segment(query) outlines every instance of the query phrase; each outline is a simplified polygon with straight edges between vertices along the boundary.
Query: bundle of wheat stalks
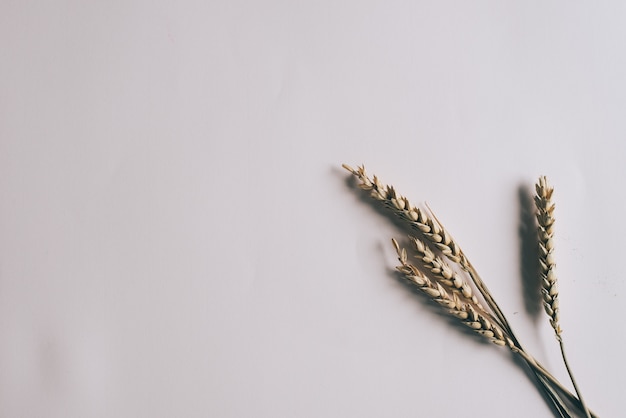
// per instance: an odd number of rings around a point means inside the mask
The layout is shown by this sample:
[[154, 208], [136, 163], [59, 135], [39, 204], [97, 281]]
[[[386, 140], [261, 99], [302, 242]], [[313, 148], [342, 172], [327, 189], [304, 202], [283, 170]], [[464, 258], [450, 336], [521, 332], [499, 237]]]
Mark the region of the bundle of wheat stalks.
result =
[[[370, 178], [362, 165], [356, 169], [344, 164], [343, 167], [356, 177], [360, 189], [367, 191], [374, 200], [380, 202], [407, 225], [413, 234], [409, 236], [409, 251], [392, 238], [392, 243], [398, 255], [399, 264], [396, 269], [402, 276], [450, 314], [485, 338], [499, 346], [505, 347], [523, 359], [530, 369], [556, 416], [561, 417], [597, 417], [585, 404], [565, 356], [561, 328], [559, 324], [559, 301], [553, 249], [554, 204], [552, 200], [553, 189], [548, 183], [546, 177], [540, 177], [536, 185], [536, 194], [535, 198], [543, 303], [561, 350], [561, 355], [577, 395], [572, 393], [552, 375], [532, 356], [522, 346], [514, 334], [508, 321], [482, 280], [458, 244], [441, 224], [430, 210], [426, 211], [412, 205], [407, 198], [397, 193], [392, 186], [382, 184], [376, 176]], [[417, 261], [417, 265], [408, 259], [410, 251]]]

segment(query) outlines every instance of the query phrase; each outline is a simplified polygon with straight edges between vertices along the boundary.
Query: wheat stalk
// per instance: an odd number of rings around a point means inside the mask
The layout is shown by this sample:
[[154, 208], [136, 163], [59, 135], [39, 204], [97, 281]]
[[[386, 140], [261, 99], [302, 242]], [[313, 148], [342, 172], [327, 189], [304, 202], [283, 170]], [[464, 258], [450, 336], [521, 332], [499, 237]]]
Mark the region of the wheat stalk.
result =
[[[457, 243], [443, 227], [432, 212], [428, 214], [411, 204], [407, 198], [399, 195], [393, 187], [385, 185], [375, 176], [370, 179], [367, 175], [363, 165], [355, 169], [345, 164], [342, 166], [360, 180], [358, 187], [369, 192], [372, 198], [382, 203], [412, 228], [420, 233], [435, 247], [451, 261], [458, 264], [470, 277], [484, 298], [491, 310], [495, 313], [497, 320], [485, 323], [498, 328], [508, 340], [504, 345], [508, 345], [511, 350], [521, 356], [530, 367], [542, 388], [551, 400], [560, 416], [572, 416], [562, 399], [554, 390], [558, 389], [571, 403], [585, 411], [588, 416], [597, 417], [588, 410], [581, 399], [577, 398], [521, 347], [506, 318], [484, 283]], [[406, 260], [406, 251], [400, 249], [394, 239], [394, 245], [403, 264], [397, 268], [410, 280], [432, 297], [437, 297], [436, 303], [446, 306], [456, 306], [452, 313], [460, 319], [468, 312], [460, 308], [458, 304], [461, 299], [457, 294], [463, 296], [463, 291], [452, 283], [453, 295], [451, 300], [448, 294], [440, 291], [445, 289], [438, 283], [424, 281], [423, 276], [414, 266], [410, 268]], [[443, 272], [433, 272], [431, 267], [431, 272], [441, 279], [446, 280]], [[484, 318], [491, 315], [484, 310]], [[562, 348], [564, 359], [569, 370]], [[479, 320], [471, 322], [482, 322]]]
[[537, 209], [538, 235], [540, 254], [540, 260], [542, 284], [542, 291], [544, 308], [550, 319], [550, 323], [555, 332], [555, 335], [560, 347], [562, 357], [570, 378], [587, 417], [590, 418], [590, 413], [584, 401], [571, 369], [565, 353], [561, 327], [559, 321], [559, 305], [557, 280], [557, 276], [555, 270], [556, 266], [553, 253], [554, 247], [554, 225], [555, 221], [554, 214], [555, 205], [552, 200], [554, 189], [548, 183], [546, 176], [541, 176], [536, 184], [536, 189], [535, 204]]

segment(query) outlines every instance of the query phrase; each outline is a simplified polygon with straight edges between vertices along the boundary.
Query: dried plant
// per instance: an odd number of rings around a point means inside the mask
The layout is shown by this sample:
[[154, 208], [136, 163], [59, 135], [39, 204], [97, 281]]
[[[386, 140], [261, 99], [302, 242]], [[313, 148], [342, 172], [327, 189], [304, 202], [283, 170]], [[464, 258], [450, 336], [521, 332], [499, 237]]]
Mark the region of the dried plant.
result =
[[434, 282], [418, 270], [416, 266], [408, 263], [406, 249], [400, 247], [396, 240], [392, 238], [392, 242], [397, 252], [401, 265], [396, 268], [408, 281], [416, 285], [418, 289], [423, 292], [434, 301], [440, 305], [448, 309], [448, 312], [460, 320], [466, 325], [495, 344], [501, 346], [507, 345], [514, 348], [514, 343], [499, 326], [489, 319], [489, 315], [478, 305], [472, 300], [471, 294], [469, 298], [462, 293], [454, 293], [451, 297], [442, 284]]
[[554, 225], [555, 221], [554, 214], [555, 205], [552, 200], [552, 197], [554, 189], [549, 185], [546, 176], [541, 176], [536, 185], [536, 189], [535, 204], [537, 209], [538, 233], [538, 237], [539, 243], [543, 301], [545, 310], [550, 318], [550, 323], [555, 332], [560, 348], [563, 360], [575, 390], [584, 408], [586, 416], [589, 417], [589, 412], [581, 394], [566, 357], [564, 347], [562, 336], [562, 330], [559, 323], [559, 305], [557, 279], [555, 270], [556, 266], [553, 253], [554, 247]]
[[[556, 415], [562, 417], [573, 417], [581, 413], [588, 417], [597, 417], [587, 407], [583, 401], [565, 358], [558, 319], [558, 295], [554, 270], [553, 243], [554, 205], [551, 200], [553, 189], [549, 187], [545, 177], [541, 177], [537, 185], [536, 203], [541, 257], [544, 305], [561, 346], [562, 355], [576, 392], [575, 396], [526, 351], [516, 337], [507, 319], [490, 292], [458, 244], [445, 229], [430, 210], [426, 211], [413, 205], [393, 187], [382, 183], [377, 176], [369, 177], [363, 166], [354, 169], [346, 164], [342, 166], [359, 180], [358, 187], [368, 192], [373, 199], [381, 203], [422, 237], [409, 236], [416, 258], [421, 261], [423, 271], [408, 261], [407, 249], [401, 247], [396, 240], [391, 239], [401, 264], [396, 268], [404, 278], [414, 285], [436, 303], [446, 309], [448, 313], [497, 345], [507, 347], [522, 358], [531, 369], [540, 388], [550, 401]], [[479, 300], [468, 281], [472, 282], [486, 303], [486, 308]], [[447, 263], [438, 253], [447, 258]]]
[[501, 310], [482, 280], [461, 249], [459, 245], [437, 220], [434, 216], [429, 216], [422, 210], [411, 204], [406, 197], [399, 196], [393, 187], [385, 185], [375, 176], [370, 179], [367, 175], [365, 168], [361, 166], [355, 169], [343, 163], [342, 167], [352, 173], [360, 182], [358, 187], [366, 191], [370, 191], [370, 196], [374, 199], [381, 202], [401, 219], [406, 222], [414, 230], [420, 233], [437, 249], [452, 262], [458, 264], [462, 270], [468, 273], [472, 281], [490, 306], [501, 325], [511, 334], [513, 339], [516, 339], [509, 324]]
[[553, 188], [548, 185], [546, 177], [542, 175], [536, 185], [536, 191], [535, 202], [537, 210], [538, 232], [542, 281], [543, 304], [546, 312], [550, 317], [550, 323], [559, 339], [562, 332], [559, 323], [559, 308], [557, 280], [555, 269], [555, 263], [553, 254], [554, 244], [553, 240], [554, 234], [554, 218], [553, 214], [555, 206], [552, 200]]

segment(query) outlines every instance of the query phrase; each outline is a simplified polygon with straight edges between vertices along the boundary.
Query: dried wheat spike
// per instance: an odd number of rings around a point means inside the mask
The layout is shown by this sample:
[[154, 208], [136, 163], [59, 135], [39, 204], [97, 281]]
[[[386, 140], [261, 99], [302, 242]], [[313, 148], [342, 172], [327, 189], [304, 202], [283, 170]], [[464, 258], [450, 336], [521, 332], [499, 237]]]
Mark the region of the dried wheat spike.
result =
[[458, 245], [447, 231], [436, 220], [429, 216], [422, 210], [412, 205], [406, 197], [399, 196], [393, 186], [383, 185], [375, 175], [370, 179], [365, 170], [364, 166], [360, 166], [355, 169], [343, 163], [343, 167], [359, 179], [360, 183], [358, 187], [364, 190], [369, 191], [372, 198], [383, 203], [405, 221], [414, 229], [419, 232], [449, 259], [453, 262], [458, 263], [466, 271], [470, 271], [470, 265]]
[[486, 311], [480, 303], [474, 294], [472, 288], [469, 283], [465, 280], [455, 271], [440, 257], [436, 255], [423, 241], [416, 237], [410, 236], [409, 238], [413, 244], [415, 250], [417, 254], [416, 257], [420, 259], [428, 270], [442, 283], [461, 295], [481, 310]]
[[537, 209], [538, 233], [540, 253], [540, 264], [542, 283], [543, 304], [546, 312], [550, 317], [550, 323], [559, 339], [562, 332], [559, 322], [559, 306], [557, 280], [553, 250], [554, 224], [555, 220], [553, 214], [555, 206], [552, 200], [553, 188], [549, 185], [546, 176], [541, 176], [536, 185], [536, 189], [535, 204]]
[[372, 198], [381, 202], [396, 214], [412, 228], [419, 232], [451, 261], [458, 264], [462, 270], [468, 273], [470, 277], [499, 321], [499, 325], [509, 332], [514, 341], [516, 340], [506, 318], [484, 283], [462, 251], [459, 245], [443, 227], [434, 215], [430, 216], [423, 211], [410, 204], [406, 197], [399, 196], [393, 187], [383, 185], [375, 175], [371, 180], [368, 176], [363, 165], [355, 169], [343, 163], [343, 167], [360, 180], [358, 187], [369, 192]]
[[512, 349], [516, 347], [514, 343], [502, 329], [501, 327], [489, 319], [488, 315], [465, 301], [461, 300], [456, 293], [450, 295], [440, 283], [433, 282], [408, 261], [407, 253], [405, 248], [401, 248], [396, 240], [392, 238], [392, 242], [396, 250], [401, 264], [395, 268], [409, 281], [418, 287], [418, 289], [427, 295], [434, 301], [448, 310], [448, 312], [460, 320], [466, 325], [495, 344], [501, 346], [507, 346]]

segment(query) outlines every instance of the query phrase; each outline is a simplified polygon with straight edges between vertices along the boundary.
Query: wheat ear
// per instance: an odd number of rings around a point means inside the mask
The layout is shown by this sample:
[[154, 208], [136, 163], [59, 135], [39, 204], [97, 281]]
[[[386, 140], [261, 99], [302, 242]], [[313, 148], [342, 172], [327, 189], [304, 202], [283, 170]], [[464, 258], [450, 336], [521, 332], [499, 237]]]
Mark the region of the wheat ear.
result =
[[555, 335], [559, 344], [563, 360], [573, 385], [587, 417], [591, 417], [590, 412], [585, 403], [570, 367], [565, 353], [561, 327], [559, 321], [559, 298], [557, 280], [557, 276], [555, 270], [556, 266], [553, 253], [554, 247], [554, 225], [555, 221], [554, 214], [555, 205], [552, 200], [554, 189], [548, 183], [546, 176], [541, 176], [536, 184], [536, 189], [535, 204], [537, 209], [538, 233], [539, 244], [543, 302], [545, 310], [550, 318], [550, 323], [555, 332]]
[[342, 167], [350, 172], [359, 179], [359, 188], [370, 192], [370, 196], [374, 199], [381, 202], [391, 210], [404, 221], [408, 223], [411, 227], [425, 236], [444, 254], [452, 261], [458, 263], [462, 263], [462, 258], [460, 250], [457, 245], [439, 224], [422, 210], [412, 205], [407, 198], [399, 195], [392, 186], [388, 186], [381, 183], [377, 176], [373, 176], [370, 180], [363, 165], [355, 169], [343, 163]]
[[[573, 417], [551, 386], [557, 388], [572, 402], [582, 406], [582, 402], [573, 395], [540, 364], [531, 356], [496, 323], [490, 320], [490, 314], [481, 309], [473, 306], [461, 293], [450, 295], [441, 284], [432, 281], [415, 266], [409, 263], [406, 249], [401, 247], [396, 240], [392, 238], [392, 242], [397, 253], [400, 265], [395, 268], [402, 274], [405, 279], [414, 285], [436, 303], [447, 309], [449, 313], [480, 334], [498, 346], [506, 346], [513, 352], [521, 356], [533, 371], [549, 397], [554, 403], [555, 407], [562, 417]], [[592, 414], [594, 418], [598, 417]]]
[[407, 253], [405, 248], [401, 248], [396, 240], [391, 239], [401, 264], [395, 268], [410, 282], [414, 284], [431, 299], [448, 310], [448, 312], [460, 320], [466, 325], [495, 344], [501, 346], [515, 347], [514, 343], [503, 330], [499, 326], [489, 319], [487, 314], [480, 311], [469, 303], [460, 299], [457, 294], [450, 295], [441, 284], [432, 281], [422, 273], [413, 265], [407, 262]]
[[342, 167], [353, 174], [360, 182], [357, 187], [369, 192], [372, 198], [382, 203], [415, 230], [419, 232], [451, 261], [457, 263], [463, 270], [467, 272], [502, 326], [511, 336], [513, 340], [517, 342], [516, 338], [506, 318], [488, 289], [457, 243], [434, 216], [430, 216], [420, 209], [411, 204], [407, 198], [399, 195], [393, 187], [385, 185], [375, 175], [370, 179], [367, 174], [364, 165], [359, 166], [355, 169], [343, 163]]
[[516, 337], [507, 319], [489, 290], [450, 233], [446, 231], [434, 215], [430, 216], [423, 211], [411, 204], [407, 198], [399, 195], [393, 187], [384, 185], [375, 175], [370, 179], [367, 174], [364, 165], [359, 166], [355, 169], [343, 163], [342, 167], [358, 178], [360, 182], [358, 187], [369, 192], [372, 198], [383, 203], [412, 228], [418, 231], [451, 261], [458, 264], [461, 268], [468, 273], [471, 279], [495, 315], [499, 323], [510, 335], [513, 340], [519, 345]]
[[481, 310], [486, 311], [480, 303], [474, 293], [469, 283], [465, 280], [447, 263], [440, 257], [435, 254], [426, 244], [423, 240], [413, 236], [408, 236], [416, 252], [416, 258], [419, 258], [427, 269], [442, 283], [457, 292], [477, 306]]
[[546, 312], [550, 318], [550, 323], [555, 332], [557, 339], [561, 339], [562, 330], [559, 323], [559, 307], [557, 278], [555, 270], [555, 262], [553, 253], [554, 245], [554, 214], [555, 204], [552, 202], [553, 188], [549, 185], [545, 176], [541, 176], [536, 185], [536, 190], [535, 203], [537, 210], [538, 234], [540, 253], [540, 262], [542, 285], [543, 304]]
[[415, 230], [423, 234], [427, 234], [435, 240], [439, 242], [443, 240], [438, 233], [437, 226], [432, 224], [432, 220], [420, 209], [412, 205], [406, 197], [399, 196], [393, 187], [382, 184], [375, 174], [370, 180], [363, 165], [355, 169], [343, 163], [343, 167], [360, 180], [358, 187], [363, 190], [370, 192], [370, 196], [375, 200], [379, 201], [389, 208], [398, 216], [409, 224]]

